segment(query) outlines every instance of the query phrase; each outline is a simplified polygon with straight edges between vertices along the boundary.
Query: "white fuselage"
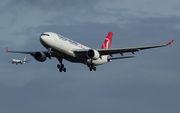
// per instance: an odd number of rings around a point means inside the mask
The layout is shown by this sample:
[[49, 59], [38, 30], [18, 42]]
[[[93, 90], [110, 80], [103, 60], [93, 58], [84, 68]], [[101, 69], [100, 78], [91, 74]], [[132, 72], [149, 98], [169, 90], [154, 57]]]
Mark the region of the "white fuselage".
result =
[[[57, 34], [55, 33], [49, 32], [45, 32], [45, 33], [41, 35], [40, 40], [41, 44], [46, 48], [48, 49], [52, 49], [52, 51], [54, 51], [59, 54], [59, 56], [71, 62], [81, 63], [86, 64], [91, 63], [91, 59], [87, 58], [84, 58], [80, 56], [77, 56], [74, 52], [74, 50], [83, 49], [81, 50], [86, 49], [86, 50], [88, 49], [92, 49], [88, 47], [76, 42], [65, 37]], [[106, 55], [102, 56], [100, 56], [102, 57], [96, 60], [92, 60], [93, 65], [100, 65], [108, 62], [108, 56]]]

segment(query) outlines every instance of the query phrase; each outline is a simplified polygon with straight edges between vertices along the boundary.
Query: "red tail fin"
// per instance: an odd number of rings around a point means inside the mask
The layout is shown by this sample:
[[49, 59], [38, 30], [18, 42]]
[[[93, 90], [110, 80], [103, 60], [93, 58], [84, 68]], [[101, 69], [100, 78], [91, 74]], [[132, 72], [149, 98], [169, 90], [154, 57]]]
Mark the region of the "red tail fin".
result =
[[102, 49], [106, 49], [111, 47], [111, 45], [113, 34], [112, 32], [109, 32], [101, 48]]

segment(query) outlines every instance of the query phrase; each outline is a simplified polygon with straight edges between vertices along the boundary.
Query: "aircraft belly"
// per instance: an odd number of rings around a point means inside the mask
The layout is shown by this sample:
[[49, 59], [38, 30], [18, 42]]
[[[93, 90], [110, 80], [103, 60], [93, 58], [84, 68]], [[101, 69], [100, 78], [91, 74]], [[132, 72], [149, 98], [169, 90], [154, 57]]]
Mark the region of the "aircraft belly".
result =
[[82, 58], [78, 58], [71, 50], [71, 48], [69, 48], [66, 46], [62, 47], [67, 49], [63, 50], [65, 49], [61, 49], [63, 48], [59, 46], [54, 46], [52, 50], [58, 53], [59, 56], [67, 60], [68, 61], [76, 63], [82, 63], [86, 62], [86, 59]]
[[67, 59], [65, 60], [75, 63], [86, 63], [86, 59], [82, 59], [71, 57], [66, 57], [63, 59]]

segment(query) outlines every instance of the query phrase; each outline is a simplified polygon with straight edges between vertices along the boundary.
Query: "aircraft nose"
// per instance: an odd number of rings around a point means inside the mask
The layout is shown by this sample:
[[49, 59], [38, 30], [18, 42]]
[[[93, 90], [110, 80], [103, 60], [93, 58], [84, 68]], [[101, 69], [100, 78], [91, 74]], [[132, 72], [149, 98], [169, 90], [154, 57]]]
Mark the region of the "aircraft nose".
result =
[[40, 41], [42, 45], [46, 45], [48, 41], [48, 36], [42, 35], [40, 37]]
[[45, 39], [46, 40], [44, 36], [41, 36], [40, 38], [40, 42], [43, 43], [45, 43]]

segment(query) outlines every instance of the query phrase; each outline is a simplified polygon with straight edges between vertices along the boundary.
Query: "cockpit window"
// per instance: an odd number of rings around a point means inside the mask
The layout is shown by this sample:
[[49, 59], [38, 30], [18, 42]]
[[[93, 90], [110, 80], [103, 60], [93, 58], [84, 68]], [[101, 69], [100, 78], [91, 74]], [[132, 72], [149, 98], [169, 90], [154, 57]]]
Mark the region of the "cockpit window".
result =
[[40, 36], [51, 36], [48, 34], [43, 34]]

